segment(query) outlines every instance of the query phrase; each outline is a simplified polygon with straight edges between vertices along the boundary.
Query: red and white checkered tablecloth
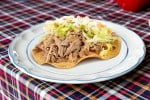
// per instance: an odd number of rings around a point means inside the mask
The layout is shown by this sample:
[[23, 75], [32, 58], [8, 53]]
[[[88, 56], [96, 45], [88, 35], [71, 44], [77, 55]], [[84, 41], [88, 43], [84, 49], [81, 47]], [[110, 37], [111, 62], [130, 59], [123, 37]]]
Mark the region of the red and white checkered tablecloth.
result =
[[[85, 100], [89, 100], [87, 99], [93, 100], [97, 99], [102, 100], [108, 99], [109, 100], [127, 100], [131, 99], [136, 100], [150, 100], [150, 28], [148, 25], [148, 19], [150, 19], [150, 8], [144, 11], [136, 13], [127, 12], [119, 9], [116, 3], [109, 0], [88, 0], [88, 2], [85, 0], [0, 0], [0, 91], [1, 95], [0, 96], [0, 100], [43, 100], [43, 99], [47, 100], [51, 100], [55, 99], [62, 100], [64, 99], [69, 100], [78, 100], [80, 99]], [[73, 15], [84, 15], [88, 16], [92, 18], [97, 18], [106, 20], [120, 24], [132, 30], [138, 34], [144, 41], [147, 49], [145, 58], [143, 62], [135, 69], [129, 73], [125, 75], [118, 78], [103, 82], [94, 83], [90, 84], [80, 84], [76, 85], [70, 84], [61, 84], [43, 81], [33, 78], [24, 73], [15, 67], [10, 61], [7, 50], [10, 43], [15, 37], [23, 31], [39, 23], [41, 23], [47, 20], [51, 20], [65, 15]]]

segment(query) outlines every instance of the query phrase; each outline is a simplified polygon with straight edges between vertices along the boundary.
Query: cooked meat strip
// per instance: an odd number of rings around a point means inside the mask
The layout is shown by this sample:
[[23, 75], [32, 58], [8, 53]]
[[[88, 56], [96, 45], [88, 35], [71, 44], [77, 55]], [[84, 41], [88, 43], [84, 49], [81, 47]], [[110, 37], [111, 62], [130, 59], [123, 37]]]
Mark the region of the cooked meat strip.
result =
[[61, 44], [62, 41], [56, 37], [54, 37], [55, 43], [56, 44], [58, 48], [58, 52], [57, 52], [60, 57], [63, 57], [64, 53], [63, 50], [64, 52], [64, 48]]
[[81, 47], [80, 44], [81, 46], [81, 41], [78, 39], [77, 39], [71, 43], [70, 44], [70, 45], [67, 49], [65, 53], [65, 55], [68, 55], [72, 52], [76, 50], [79, 51]]
[[56, 58], [53, 54], [51, 57], [51, 61], [52, 63], [56, 62]]
[[52, 51], [54, 45], [51, 45], [51, 46], [48, 52], [46, 54], [45, 52], [46, 62], [49, 62], [50, 59], [51, 61]]
[[100, 44], [92, 44], [90, 47], [90, 51], [92, 51], [98, 53], [99, 53], [99, 52], [102, 48], [102, 44], [98, 43]]
[[73, 52], [72, 55], [73, 58], [72, 59], [73, 62], [76, 62], [78, 59], [78, 55], [79, 51], [77, 50]]
[[86, 55], [88, 55], [90, 50], [89, 49], [89, 43], [84, 43], [84, 46], [80, 47], [82, 48], [79, 53], [79, 56], [82, 57]]
[[62, 44], [60, 45], [64, 46], [68, 46], [69, 45], [69, 41], [66, 39], [60, 43]]

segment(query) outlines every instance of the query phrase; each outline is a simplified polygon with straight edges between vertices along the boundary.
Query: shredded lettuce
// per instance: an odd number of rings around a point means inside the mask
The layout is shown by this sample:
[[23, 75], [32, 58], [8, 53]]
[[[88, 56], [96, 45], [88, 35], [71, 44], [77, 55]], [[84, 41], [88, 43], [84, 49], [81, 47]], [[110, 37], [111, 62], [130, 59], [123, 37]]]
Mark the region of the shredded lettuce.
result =
[[[112, 32], [111, 29], [107, 28], [106, 26], [101, 24], [99, 21], [91, 19], [87, 17], [81, 17], [77, 16], [79, 17], [70, 16], [66, 16], [59, 19], [54, 20], [56, 21], [50, 21], [45, 24], [45, 28], [44, 29], [47, 34], [52, 34], [52, 33], [56, 35], [61, 38], [65, 38], [68, 33], [71, 32], [81, 32], [88, 42], [109, 42], [113, 41], [114, 38], [111, 33]], [[98, 25], [99, 23], [99, 27]]]

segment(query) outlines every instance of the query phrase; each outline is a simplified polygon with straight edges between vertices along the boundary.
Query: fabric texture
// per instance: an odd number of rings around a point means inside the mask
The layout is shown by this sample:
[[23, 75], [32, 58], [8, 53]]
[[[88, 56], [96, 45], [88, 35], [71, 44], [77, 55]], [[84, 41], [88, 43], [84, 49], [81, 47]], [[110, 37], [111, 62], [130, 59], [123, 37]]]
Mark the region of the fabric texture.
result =
[[[102, 100], [108, 99], [109, 100], [126, 100], [130, 99], [137, 100], [150, 100], [150, 28], [148, 25], [148, 19], [150, 19], [150, 7], [144, 11], [139, 12], [135, 13], [124, 11], [119, 8], [116, 3], [111, 0], [0, 0], [0, 89], [1, 93], [0, 96], [0, 100], [8, 100], [8, 98], [11, 100], [51, 100], [55, 99], [62, 100], [64, 99], [69, 100], [89, 100], [87, 99], [93, 100], [97, 99]], [[17, 36], [23, 31], [39, 23], [42, 23], [47, 20], [51, 20], [65, 15], [75, 15], [88, 16], [92, 18], [101, 19], [107, 20], [124, 26], [138, 34], [142, 38], [145, 43], [146, 47], [146, 54], [145, 58], [141, 64], [136, 68], [132, 71], [127, 74], [117, 78], [108, 81], [100, 82], [89, 84], [80, 84], [76, 85], [70, 84], [61, 84], [43, 81], [33, 78], [24, 73], [15, 67], [10, 61], [7, 50], [9, 45], [13, 39]]]

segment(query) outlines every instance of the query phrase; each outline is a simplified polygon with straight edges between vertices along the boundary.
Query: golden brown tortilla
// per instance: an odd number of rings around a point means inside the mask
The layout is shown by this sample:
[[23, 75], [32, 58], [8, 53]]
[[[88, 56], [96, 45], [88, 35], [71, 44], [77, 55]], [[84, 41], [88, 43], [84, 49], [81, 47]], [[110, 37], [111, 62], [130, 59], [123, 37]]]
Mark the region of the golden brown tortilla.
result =
[[[93, 52], [90, 52], [89, 55], [85, 56], [84, 55], [81, 59], [80, 57], [77, 62], [70, 62], [68, 61], [56, 63], [50, 63], [52, 62], [46, 63], [49, 64], [57, 68], [62, 68], [66, 69], [67, 68], [71, 68], [75, 66], [83, 60], [90, 58], [94, 58], [105, 59], [109, 59], [114, 57], [117, 56], [120, 50], [121, 45], [119, 36], [112, 44], [113, 48], [112, 50], [108, 52], [103, 54], [104, 53], [100, 53], [99, 55]], [[35, 61], [39, 64], [47, 64], [45, 63], [45, 59], [43, 55], [44, 55], [44, 52], [38, 48], [34, 48], [32, 51], [32, 55]], [[103, 52], [102, 50], [101, 52]]]

